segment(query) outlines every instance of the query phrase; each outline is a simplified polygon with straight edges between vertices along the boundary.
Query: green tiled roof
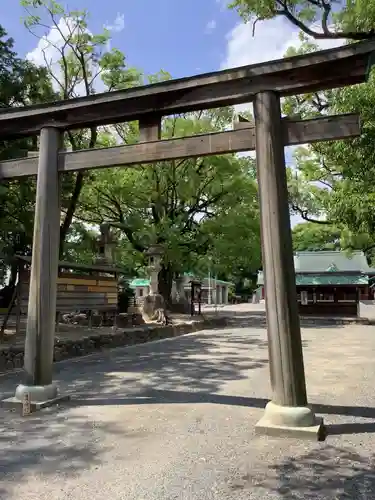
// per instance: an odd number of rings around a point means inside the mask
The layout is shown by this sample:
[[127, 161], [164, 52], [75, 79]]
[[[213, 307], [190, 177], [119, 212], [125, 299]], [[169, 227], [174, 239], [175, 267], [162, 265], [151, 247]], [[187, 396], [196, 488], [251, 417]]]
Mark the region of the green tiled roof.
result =
[[296, 274], [296, 285], [349, 285], [368, 285], [368, 275], [330, 275], [327, 273], [326, 275], [312, 274]]
[[[296, 252], [294, 256], [294, 265], [296, 273], [296, 285], [364, 285], [368, 284], [368, 273], [374, 272], [368, 265], [366, 257], [362, 251], [355, 251], [351, 253], [340, 251], [306, 251], [302, 252]], [[257, 283], [260, 287], [264, 285], [264, 279], [263, 272], [259, 271]]]
[[[325, 274], [310, 274], [296, 273], [296, 285], [342, 285], [366, 285], [369, 283], [369, 279], [368, 275], [360, 274], [331, 274], [329, 271]], [[257, 285], [262, 287], [264, 284], [264, 277], [263, 272], [259, 272], [258, 276]]]
[[294, 266], [297, 273], [312, 272], [310, 273], [334, 272], [351, 272], [366, 273], [370, 271], [365, 254], [361, 251], [354, 251], [350, 253], [342, 251], [304, 251], [300, 252], [296, 252], [294, 256]]
[[[214, 279], [216, 278], [213, 276], [211, 276], [211, 280], [216, 282], [216, 284], [221, 285], [233, 285], [233, 283], [231, 282], [226, 281], [218, 279]], [[185, 277], [194, 278], [194, 274], [191, 272], [186, 272], [188, 273], [184, 273], [184, 275]], [[207, 276], [205, 279], [204, 277], [201, 281], [209, 280], [209, 278]]]
[[135, 278], [137, 279], [133, 279], [129, 284], [130, 288], [142, 287], [146, 287], [150, 286], [150, 281], [149, 279], [139, 278]]
[[214, 279], [212, 280], [216, 282], [216, 284], [222, 285], [226, 285], [233, 286], [234, 284], [234, 283], [222, 280], [216, 279]]
[[[132, 280], [129, 284], [130, 288], [142, 287], [146, 287], [150, 286], [150, 281], [149, 279], [141, 278], [137, 278]], [[230, 286], [234, 284], [233, 283], [221, 280], [216, 280], [212, 277], [211, 279], [212, 283], [216, 283], [218, 285], [226, 285]], [[192, 276], [192, 274], [186, 272], [185, 276]], [[203, 281], [208, 281], [209, 279], [205, 277]]]

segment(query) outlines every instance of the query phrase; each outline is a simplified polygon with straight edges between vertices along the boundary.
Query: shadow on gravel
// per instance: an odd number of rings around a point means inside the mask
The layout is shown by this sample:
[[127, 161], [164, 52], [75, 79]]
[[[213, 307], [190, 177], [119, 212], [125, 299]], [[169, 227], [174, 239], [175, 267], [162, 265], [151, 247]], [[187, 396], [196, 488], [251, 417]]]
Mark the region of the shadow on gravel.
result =
[[[0, 442], [0, 500], [6, 500], [9, 494], [12, 499], [17, 497], [11, 495], [16, 485], [27, 479], [28, 474], [32, 474], [36, 469], [42, 476], [57, 475], [63, 478], [67, 476], [79, 476], [82, 469], [94, 468], [101, 463], [101, 455], [106, 452], [106, 448], [100, 444], [102, 435], [119, 435], [120, 431], [114, 422], [96, 423], [88, 417], [62, 407], [58, 408], [55, 407], [23, 418], [13, 412], [4, 412], [1, 423]], [[130, 440], [133, 435], [129, 435]]]
[[269, 466], [261, 478], [251, 471], [234, 480], [228, 482], [229, 489], [238, 492], [245, 490], [258, 498], [266, 498], [270, 495], [291, 500], [371, 500], [375, 498], [375, 456], [370, 457], [361, 455], [349, 447], [335, 447], [330, 445], [314, 450], [308, 453], [292, 457], [276, 465]]
[[[264, 409], [269, 399], [225, 395], [202, 392], [168, 391], [153, 389], [147, 389], [127, 397], [85, 398], [75, 398], [71, 403], [72, 405], [83, 406], [129, 405], [156, 404], [196, 404], [205, 403], [247, 407], [251, 408]], [[340, 406], [321, 404], [311, 404], [312, 408], [317, 415], [336, 415], [352, 417], [361, 419], [366, 418], [374, 421], [365, 421], [335, 424], [327, 424], [328, 436], [361, 433], [375, 433], [375, 407]]]
[[[262, 335], [251, 333], [241, 334], [230, 328], [215, 333], [214, 331], [187, 336], [183, 336], [161, 342], [144, 344], [130, 348], [121, 348], [105, 351], [80, 359], [55, 364], [55, 378], [66, 391], [78, 395], [104, 392], [107, 398], [128, 396], [130, 391], [159, 390], [170, 391], [187, 389], [194, 392], [215, 393], [228, 381], [247, 379], [249, 370], [261, 368], [268, 364], [267, 342]], [[17, 382], [21, 381], [22, 375], [10, 374], [0, 378], [0, 382], [4, 397], [12, 394]]]
[[[102, 443], [104, 436], [119, 434], [119, 429], [114, 422], [93, 421], [90, 417], [90, 407], [108, 405], [206, 403], [264, 408], [267, 399], [222, 395], [223, 388], [228, 381], [247, 380], [251, 370], [263, 370], [268, 383], [268, 351], [264, 332], [238, 329], [231, 327], [159, 342], [101, 352], [92, 356], [55, 364], [55, 378], [63, 392], [73, 393], [73, 400], [64, 407], [49, 409], [22, 419], [15, 414], [0, 409], [0, 479], [1, 499], [7, 500], [7, 491], [36, 471], [47, 474], [79, 475], [82, 469], [95, 467], [102, 462], [106, 450]], [[375, 419], [375, 408], [338, 407], [326, 405], [313, 405], [318, 414], [341, 414]], [[10, 374], [0, 378], [2, 398], [13, 394], [16, 384], [22, 380], [21, 374]], [[139, 433], [129, 433], [128, 439], [139, 438]], [[339, 433], [339, 426], [335, 426], [334, 433]]]
[[[255, 328], [266, 328], [266, 316], [265, 311], [245, 311], [243, 312], [231, 312], [228, 316], [229, 320], [228, 321], [229, 325], [233, 326]], [[345, 326], [344, 321], [337, 320], [329, 317], [325, 318], [324, 317], [317, 319], [305, 317], [301, 317], [300, 320], [301, 327], [305, 329], [312, 328], [316, 329], [329, 327], [332, 328], [341, 328]], [[225, 311], [218, 314], [225, 316]]]
[[[268, 365], [267, 343], [263, 336], [248, 332], [242, 335], [233, 329], [226, 329], [179, 337], [166, 341], [104, 351], [89, 357], [56, 364], [54, 377], [63, 392], [73, 393], [73, 400], [58, 409], [53, 408], [22, 418], [17, 414], [0, 409], [0, 486], [3, 490], [0, 495], [1, 500], [6, 500], [9, 491], [35, 471], [44, 475], [55, 474], [70, 476], [79, 475], [82, 469], [95, 467], [100, 464], [106, 451], [101, 442], [103, 437], [120, 432], [114, 422], [93, 421], [88, 415], [96, 415], [89, 407], [93, 405], [158, 403], [169, 402], [183, 402], [192, 397], [203, 401], [220, 391], [223, 385], [229, 381], [247, 379], [249, 370], [260, 369]], [[15, 387], [22, 379], [22, 374], [10, 374], [0, 378], [1, 399], [14, 394]], [[128, 439], [139, 437], [130, 433]]]

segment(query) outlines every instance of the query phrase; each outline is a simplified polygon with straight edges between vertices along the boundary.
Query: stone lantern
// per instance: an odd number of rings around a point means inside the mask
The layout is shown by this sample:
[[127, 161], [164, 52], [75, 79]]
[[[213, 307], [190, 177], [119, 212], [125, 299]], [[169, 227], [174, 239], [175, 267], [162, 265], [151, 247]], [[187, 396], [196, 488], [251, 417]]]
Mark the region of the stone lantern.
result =
[[158, 275], [161, 268], [161, 262], [164, 251], [162, 245], [157, 244], [150, 246], [146, 253], [149, 259], [149, 265], [148, 267], [150, 275], [150, 295], [156, 295], [159, 293], [158, 286]]
[[111, 233], [110, 225], [105, 223], [100, 225], [100, 236], [98, 239], [98, 254], [97, 262], [108, 265], [112, 265], [114, 261], [114, 254], [115, 242], [113, 237]]
[[180, 304], [185, 302], [185, 292], [184, 287], [185, 283], [185, 279], [183, 275], [179, 275], [175, 277], [176, 297], [176, 303]]

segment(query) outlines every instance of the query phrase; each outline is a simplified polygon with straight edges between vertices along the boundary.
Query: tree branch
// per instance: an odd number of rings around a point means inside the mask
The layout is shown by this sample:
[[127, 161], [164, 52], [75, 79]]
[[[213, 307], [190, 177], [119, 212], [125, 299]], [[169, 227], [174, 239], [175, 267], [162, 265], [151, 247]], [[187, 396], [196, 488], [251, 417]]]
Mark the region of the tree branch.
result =
[[298, 206], [294, 204], [291, 204], [291, 209], [295, 212], [299, 214], [303, 220], [314, 223], [322, 225], [332, 225], [334, 221], [324, 220], [314, 219], [308, 216], [308, 211], [302, 209]]
[[124, 232], [129, 241], [132, 245], [134, 249], [140, 252], [144, 252], [147, 248], [139, 242], [135, 240], [133, 231], [129, 228], [126, 224], [112, 221], [106, 221], [106, 223], [113, 227], [120, 229]]
[[375, 243], [373, 244], [372, 244], [368, 246], [363, 249], [363, 252], [366, 253], [375, 248]]
[[61, 258], [63, 251], [66, 236], [72, 222], [77, 205], [79, 197], [83, 187], [84, 173], [82, 172], [78, 172], [76, 178], [74, 189], [70, 199], [69, 206], [66, 213], [63, 223], [60, 228], [60, 243], [59, 247], [60, 257]]
[[341, 31], [333, 32], [328, 29], [328, 19], [330, 11], [330, 6], [315, 3], [310, 1], [313, 4], [323, 8], [322, 25], [322, 33], [316, 31], [307, 26], [294, 15], [288, 8], [286, 1], [276, 0], [277, 4], [282, 8], [275, 10], [276, 15], [281, 15], [287, 18], [293, 25], [297, 27], [306, 34], [317, 40], [322, 39], [350, 39], [356, 41], [361, 41], [373, 38], [375, 34], [375, 29], [365, 32]]

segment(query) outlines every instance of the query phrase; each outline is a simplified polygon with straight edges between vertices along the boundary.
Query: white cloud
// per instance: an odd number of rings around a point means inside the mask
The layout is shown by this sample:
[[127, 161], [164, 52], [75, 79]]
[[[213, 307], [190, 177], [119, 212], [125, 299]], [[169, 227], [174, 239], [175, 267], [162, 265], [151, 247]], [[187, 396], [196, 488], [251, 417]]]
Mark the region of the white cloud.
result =
[[[256, 22], [254, 37], [253, 34], [253, 23], [239, 23], [227, 34], [227, 44], [226, 57], [221, 66], [226, 68], [258, 63], [270, 60], [278, 59], [283, 57], [287, 49], [291, 46], [298, 46], [300, 43], [298, 35], [298, 29], [294, 28], [291, 23], [281, 17], [274, 18], [276, 19]], [[337, 40], [322, 40], [316, 43], [323, 49], [331, 48], [341, 45], [343, 41]]]
[[[61, 52], [65, 42], [64, 40], [69, 39], [77, 30], [77, 21], [68, 17], [59, 19], [57, 27], [51, 27], [45, 35], [41, 37], [35, 49], [28, 53], [25, 57], [29, 60], [40, 66], [48, 66], [54, 76], [52, 83], [56, 90], [60, 91], [61, 87], [56, 80], [62, 81], [62, 71], [60, 66]], [[120, 32], [124, 27], [124, 16], [118, 13], [114, 21], [111, 25], [106, 25], [105, 28], [113, 32]], [[93, 86], [96, 92], [105, 92], [107, 89], [99, 75], [95, 80]], [[86, 91], [84, 82], [80, 82], [73, 87], [75, 96], [86, 95]], [[116, 138], [118, 144], [123, 143], [115, 128], [110, 125], [104, 128], [113, 134]], [[98, 68], [91, 63], [92, 74], [96, 75]], [[90, 30], [86, 29], [87, 34], [92, 34]], [[111, 50], [108, 46], [106, 50]]]
[[[124, 14], [118, 13], [117, 14], [115, 20], [111, 23], [106, 23], [103, 27], [112, 33], [119, 33], [124, 30], [125, 24], [125, 18]], [[111, 39], [110, 38], [107, 42], [106, 49], [108, 52], [111, 50]]]
[[[264, 62], [282, 58], [285, 54], [288, 48], [292, 46], [298, 47], [300, 45], [299, 34], [299, 30], [294, 27], [285, 18], [278, 17], [270, 20], [256, 22], [254, 37], [253, 34], [253, 23], [238, 23], [227, 35], [226, 55], [221, 65], [222, 69]], [[327, 49], [336, 47], [342, 44], [343, 40], [325, 40], [313, 41], [322, 49]], [[293, 166], [294, 161], [293, 157], [294, 147], [287, 147], [285, 151], [286, 163]], [[235, 106], [238, 112], [252, 110], [252, 103]], [[293, 215], [291, 219], [292, 226], [303, 221], [300, 217]], [[249, 153], [242, 153], [242, 155], [249, 155], [255, 159], [255, 152]], [[221, 0], [217, 0], [219, 4]]]
[[125, 26], [125, 20], [124, 22], [125, 17], [124, 14], [118, 13], [117, 14], [115, 19], [112, 24], [107, 23], [107, 24], [103, 26], [110, 31], [113, 32], [122, 32]]
[[228, 0], [216, 0], [216, 4], [218, 5], [221, 12], [225, 11], [228, 7]]
[[[43, 66], [48, 66], [55, 77], [60, 79], [61, 71], [59, 62], [61, 59], [61, 50], [63, 47], [66, 39], [70, 38], [78, 28], [76, 20], [68, 17], [62, 18], [58, 22], [57, 27], [51, 26], [50, 30], [41, 37], [36, 48], [27, 54], [26, 58], [38, 65]], [[124, 14], [118, 13], [113, 22], [107, 23], [104, 27], [112, 32], [120, 32], [124, 29], [125, 23], [124, 18]], [[97, 92], [105, 91], [101, 78], [95, 79], [95, 88]], [[85, 94], [84, 88], [83, 84], [78, 84], [75, 89], [75, 94], [80, 95]], [[54, 87], [58, 90], [59, 84], [54, 80]], [[106, 49], [110, 50], [109, 41]], [[90, 30], [86, 31], [91, 34]]]
[[[60, 62], [62, 57], [62, 51], [65, 43], [79, 30], [77, 20], [67, 17], [60, 19], [56, 27], [51, 25], [50, 30], [41, 37], [35, 49], [27, 54], [26, 58], [31, 61], [40, 66], [48, 66], [52, 75], [52, 84], [57, 91], [61, 91], [61, 86], [58, 82], [62, 83], [62, 71], [60, 66]], [[73, 87], [75, 96], [86, 95], [84, 82], [79, 82]], [[102, 92], [106, 90], [101, 78], [97, 77], [94, 84], [96, 92]], [[119, 31], [123, 20], [119, 13], [111, 27], [113, 31]], [[97, 69], [92, 64], [92, 73], [97, 74]], [[87, 34], [92, 34], [90, 30], [86, 29]], [[68, 52], [68, 48], [64, 48], [65, 54]]]
[[[66, 55], [68, 50], [64, 46], [69, 39], [77, 32], [78, 28], [77, 20], [67, 17], [62, 17], [57, 24], [57, 26], [51, 26], [50, 30], [41, 37], [35, 49], [27, 54], [26, 58], [31, 61], [40, 66], [47, 66], [50, 70], [52, 76], [52, 82], [54, 89], [61, 92], [62, 84], [62, 71], [60, 66], [60, 62], [62, 58], [62, 49]], [[85, 90], [83, 81], [74, 86], [74, 91], [76, 95], [85, 95]], [[91, 31], [87, 30], [89, 34]]]
[[[290, 22], [281, 17], [274, 18], [276, 19], [256, 22], [255, 33], [253, 37], [253, 22], [246, 23], [240, 22], [227, 34], [227, 40], [226, 55], [221, 65], [222, 68], [228, 68], [264, 62], [282, 58], [285, 54], [288, 48], [292, 46], [299, 46], [300, 42], [297, 29], [292, 26]], [[332, 48], [344, 43], [340, 40], [322, 40], [317, 42], [322, 49]], [[236, 109], [240, 110], [249, 109], [249, 105], [239, 105]]]
[[[271, 20], [261, 21], [256, 23], [254, 35], [252, 22], [247, 23], [239, 22], [227, 35], [226, 55], [221, 65], [222, 69], [264, 62], [282, 58], [285, 54], [288, 48], [292, 46], [297, 47], [300, 45], [299, 30], [288, 21], [282, 17], [278, 17]], [[313, 41], [322, 49], [327, 49], [336, 47], [342, 44], [343, 40], [325, 40]], [[252, 111], [252, 103], [246, 103], [235, 106], [236, 112], [247, 111]], [[291, 158], [295, 148], [289, 147], [286, 152], [286, 156]]]
[[26, 55], [26, 59], [31, 61], [40, 66], [57, 64], [57, 63], [61, 57], [60, 51], [64, 44], [64, 37], [68, 37], [75, 29], [75, 22], [69, 18], [61, 18], [56, 27], [51, 27], [49, 32], [41, 37], [35, 49]]
[[208, 22], [205, 28], [205, 34], [211, 34], [216, 28], [217, 24], [215, 20], [213, 19]]

